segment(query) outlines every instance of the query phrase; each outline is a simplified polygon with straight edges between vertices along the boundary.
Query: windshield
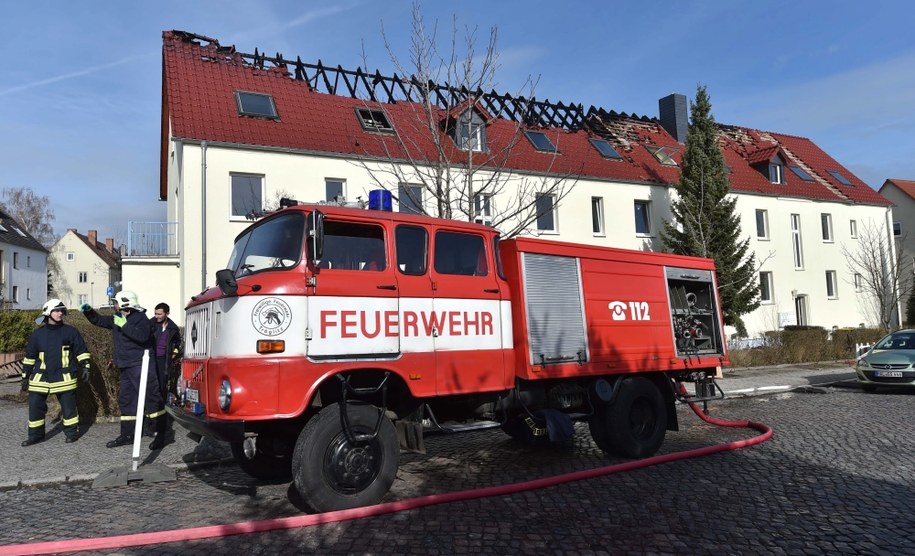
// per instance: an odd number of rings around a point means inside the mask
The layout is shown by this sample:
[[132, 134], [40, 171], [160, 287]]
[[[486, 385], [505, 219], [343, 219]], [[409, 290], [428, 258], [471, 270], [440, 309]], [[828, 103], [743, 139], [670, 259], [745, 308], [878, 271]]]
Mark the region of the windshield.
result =
[[909, 332], [905, 333], [895, 333], [888, 336], [883, 339], [876, 345], [874, 349], [884, 350], [891, 349], [915, 349], [915, 333]]
[[305, 214], [301, 212], [292, 212], [267, 220], [252, 228], [237, 239], [227, 266], [238, 277], [265, 270], [286, 269], [296, 266], [302, 256], [305, 225]]

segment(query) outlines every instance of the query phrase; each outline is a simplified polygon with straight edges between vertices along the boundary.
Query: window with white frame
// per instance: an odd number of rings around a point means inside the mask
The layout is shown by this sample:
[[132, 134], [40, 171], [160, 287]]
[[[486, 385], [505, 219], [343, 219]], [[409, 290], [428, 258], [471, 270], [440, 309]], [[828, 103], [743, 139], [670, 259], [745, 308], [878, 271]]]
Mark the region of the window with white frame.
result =
[[776, 156], [770, 161], [769, 168], [769, 178], [771, 183], [778, 184], [784, 183], [784, 163], [780, 156]]
[[850, 220], [850, 227], [849, 225], [850, 233], [850, 237], [853, 238], [857, 238], [857, 227], [856, 220]]
[[773, 275], [771, 271], [761, 271], [759, 275], [760, 302], [764, 304], [768, 304], [773, 302]]
[[467, 110], [458, 118], [457, 127], [455, 131], [455, 141], [460, 149], [478, 152], [482, 152], [485, 148], [485, 125], [483, 120], [476, 110]]
[[555, 201], [555, 196], [547, 194], [541, 194], [536, 197], [535, 207], [537, 212], [536, 217], [536, 222], [537, 230], [545, 232], [553, 232], [557, 231], [557, 219]]
[[833, 234], [832, 221], [831, 214], [825, 213], [821, 213], [821, 219], [822, 237], [824, 242], [833, 242]]
[[419, 185], [400, 184], [398, 187], [398, 208], [399, 212], [414, 214], [423, 214], [422, 208], [423, 204], [423, 188]]
[[394, 129], [387, 116], [383, 110], [367, 108], [356, 108], [357, 117], [363, 129], [367, 131], [386, 132], [393, 132]]
[[758, 239], [767, 240], [769, 239], [768, 215], [767, 210], [761, 209], [756, 209], [755, 213], [756, 215], [756, 231]]
[[85, 272], [79, 272], [78, 275], [78, 282], [81, 283], [85, 283], [89, 280], [87, 278], [89, 273]]
[[902, 235], [902, 226], [901, 222], [894, 222], [893, 225], [893, 234], [895, 238], [900, 238]]
[[325, 201], [331, 202], [345, 199], [345, 180], [329, 178], [325, 178]]
[[17, 286], [13, 286], [12, 289], [11, 301], [19, 303], [19, 287]]
[[88, 295], [86, 294], [79, 294], [78, 297], [78, 304], [81, 306], [86, 303], [88, 303]]
[[75, 260], [75, 253], [73, 252], [67, 252], [66, 255], [66, 261], [71, 262]]
[[492, 194], [483, 194], [479, 193], [474, 195], [474, 222], [482, 224], [489, 225], [492, 223], [492, 207], [491, 209], [492, 198]]
[[599, 197], [591, 197], [592, 219], [592, 230], [594, 235], [601, 236], [605, 236], [604, 220], [603, 198]]
[[825, 274], [826, 280], [827, 298], [831, 299], [835, 299], [838, 297], [837, 292], [837, 280], [836, 271], [832, 270], [827, 270]]
[[854, 276], [854, 283], [855, 291], [857, 292], [861, 292], [863, 287], [863, 277], [860, 273], [855, 273]]
[[254, 219], [262, 214], [264, 207], [263, 203], [264, 195], [263, 186], [264, 188], [263, 176], [259, 175], [239, 174], [231, 174], [231, 216], [241, 218]]
[[634, 208], [635, 230], [637, 235], [644, 236], [650, 235], [651, 231], [650, 205], [650, 201], [636, 200], [634, 203]]
[[801, 271], [804, 267], [804, 263], [800, 221], [800, 214], [791, 214], [790, 216], [792, 240], [794, 268]]

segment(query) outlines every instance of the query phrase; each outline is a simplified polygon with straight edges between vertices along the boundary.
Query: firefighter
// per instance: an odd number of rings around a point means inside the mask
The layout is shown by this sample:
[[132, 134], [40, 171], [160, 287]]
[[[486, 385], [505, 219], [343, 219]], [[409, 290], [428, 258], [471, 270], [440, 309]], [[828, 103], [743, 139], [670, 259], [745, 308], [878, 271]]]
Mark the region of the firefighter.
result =
[[150, 319], [145, 315], [145, 309], [139, 305], [136, 294], [131, 291], [122, 291], [117, 293], [113, 300], [115, 313], [110, 316], [98, 314], [89, 304], [83, 304], [80, 309], [92, 324], [112, 330], [114, 361], [120, 372], [118, 401], [121, 414], [120, 427], [120, 434], [105, 445], [111, 448], [133, 443], [137, 413], [143, 355], [146, 350], [150, 351], [149, 368], [147, 374], [145, 416], [155, 422], [156, 437], [150, 445], [151, 450], [161, 449], [165, 444], [165, 430], [166, 424], [164, 407], [155, 370], [153, 331]]
[[28, 437], [22, 444], [23, 448], [41, 442], [45, 439], [45, 418], [47, 411], [47, 398], [50, 393], [56, 394], [62, 410], [63, 428], [67, 443], [75, 442], [80, 435], [76, 398], [77, 379], [76, 372], [80, 368], [83, 383], [89, 381], [90, 363], [90, 354], [80, 333], [73, 327], [62, 322], [67, 310], [61, 299], [52, 298], [44, 304], [41, 315], [35, 323], [44, 325], [33, 332], [28, 341], [23, 361], [22, 390], [29, 392]]

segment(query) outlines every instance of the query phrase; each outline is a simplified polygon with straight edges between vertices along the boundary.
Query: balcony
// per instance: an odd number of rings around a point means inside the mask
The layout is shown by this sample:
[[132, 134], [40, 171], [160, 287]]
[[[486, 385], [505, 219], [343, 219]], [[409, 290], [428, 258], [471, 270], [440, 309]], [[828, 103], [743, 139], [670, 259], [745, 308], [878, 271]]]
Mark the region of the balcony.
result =
[[177, 234], [178, 222], [135, 222], [128, 222], [127, 249], [126, 257], [175, 257], [179, 255], [178, 251]]

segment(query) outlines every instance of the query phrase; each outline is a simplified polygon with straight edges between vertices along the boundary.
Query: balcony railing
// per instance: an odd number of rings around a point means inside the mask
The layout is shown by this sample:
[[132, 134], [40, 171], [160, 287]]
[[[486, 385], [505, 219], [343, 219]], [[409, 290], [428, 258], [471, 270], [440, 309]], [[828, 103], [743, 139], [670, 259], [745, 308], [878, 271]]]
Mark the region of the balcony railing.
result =
[[178, 257], [177, 231], [178, 222], [131, 222], [128, 225], [127, 251], [126, 256], [147, 257]]

